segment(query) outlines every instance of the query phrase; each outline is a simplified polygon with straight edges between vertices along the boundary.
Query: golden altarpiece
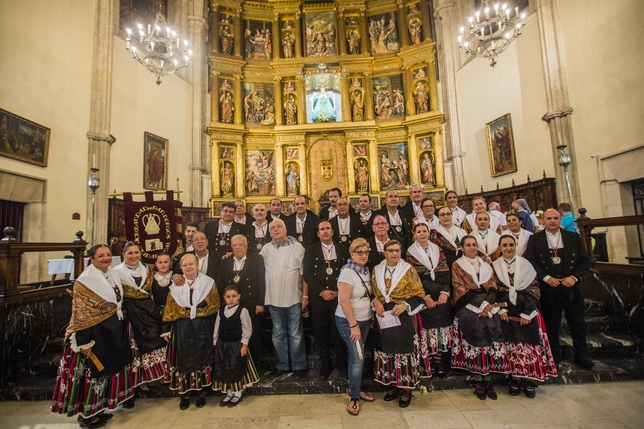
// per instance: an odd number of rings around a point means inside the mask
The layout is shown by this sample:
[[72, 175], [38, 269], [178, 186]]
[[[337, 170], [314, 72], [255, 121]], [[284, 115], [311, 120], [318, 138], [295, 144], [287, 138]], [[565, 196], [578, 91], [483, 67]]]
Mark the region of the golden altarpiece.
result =
[[444, 120], [438, 106], [435, 54], [427, 2], [423, 0], [374, 1], [346, 0], [314, 4], [293, 0], [244, 1], [222, 0], [211, 4], [210, 57], [211, 122], [209, 127], [212, 183], [210, 206], [214, 216], [218, 216], [221, 202], [242, 198], [249, 206], [278, 197], [288, 202], [298, 194], [308, 194], [314, 211], [326, 190], [339, 186], [354, 205], [360, 194], [368, 193], [377, 205], [388, 190], [397, 189], [401, 196], [409, 195], [410, 185], [419, 184], [433, 198], [441, 201], [445, 189], [441, 126]]

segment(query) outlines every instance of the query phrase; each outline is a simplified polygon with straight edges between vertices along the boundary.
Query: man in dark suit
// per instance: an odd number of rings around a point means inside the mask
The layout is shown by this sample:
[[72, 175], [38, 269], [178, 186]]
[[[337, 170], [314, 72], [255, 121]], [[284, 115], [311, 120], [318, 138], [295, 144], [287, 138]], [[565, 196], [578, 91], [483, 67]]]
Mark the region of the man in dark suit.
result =
[[[309, 288], [311, 318], [314, 338], [319, 350], [321, 365], [319, 376], [321, 380], [326, 380], [334, 367], [341, 371], [346, 371], [348, 362], [346, 346], [340, 337], [335, 322], [335, 314], [338, 304], [337, 280], [341, 269], [347, 262], [350, 256], [348, 249], [341, 245], [336, 245], [333, 240], [333, 230], [329, 221], [321, 221], [318, 225], [318, 235], [321, 241], [306, 249], [303, 261], [303, 277]], [[335, 362], [332, 364], [332, 354], [335, 354]]]
[[237, 284], [241, 295], [241, 305], [248, 310], [251, 319], [253, 331], [249, 343], [251, 356], [257, 356], [262, 350], [261, 332], [262, 322], [262, 316], [264, 309], [265, 285], [265, 268], [262, 256], [248, 251], [248, 239], [243, 235], [239, 234], [232, 237], [231, 242], [233, 256], [222, 261], [216, 281], [217, 288], [222, 296], [226, 287], [231, 284]]
[[384, 216], [385, 216], [390, 226], [389, 234], [392, 239], [394, 238], [401, 242], [405, 249], [411, 244], [412, 230], [412, 224], [411, 217], [404, 211], [399, 208], [399, 197], [398, 192], [394, 190], [387, 191], [385, 202], [385, 207], [378, 212]]
[[338, 199], [342, 196], [342, 191], [338, 188], [331, 188], [328, 193], [329, 201], [329, 205], [324, 206], [320, 209], [319, 218], [322, 220], [329, 220], [337, 215], [336, 203]]
[[579, 235], [560, 228], [561, 217], [557, 209], [547, 209], [544, 214], [545, 230], [530, 236], [525, 256], [532, 264], [537, 272], [541, 290], [540, 302], [544, 320], [555, 363], [559, 364], [562, 359], [559, 343], [559, 330], [563, 310], [572, 336], [574, 352], [574, 362], [584, 369], [591, 370], [594, 366], [593, 361], [588, 357], [585, 318], [584, 296], [580, 280], [590, 271], [590, 260]]
[[362, 225], [363, 237], [366, 238], [373, 236], [372, 223], [373, 225], [373, 217], [374, 213], [372, 209], [371, 197], [367, 194], [362, 194], [359, 198], [359, 204], [360, 210], [357, 214], [359, 215]]
[[300, 242], [305, 249], [319, 241], [317, 233], [317, 226], [319, 221], [318, 217], [308, 210], [308, 202], [305, 196], [300, 195], [294, 199], [295, 214], [284, 221], [287, 231], [287, 235], [294, 237]]
[[[209, 251], [209, 241], [204, 233], [200, 231], [198, 231], [193, 234], [193, 239], [194, 250], [183, 253], [186, 254], [196, 254], [198, 261], [198, 268], [199, 272], [208, 276], [216, 280], [221, 261], [221, 257], [212, 252]], [[184, 285], [184, 279], [182, 271], [180, 267], [180, 260], [183, 255], [182, 255], [176, 259], [172, 269], [174, 274], [172, 278], [173, 282], [178, 285]]]
[[348, 249], [352, 241], [357, 238], [362, 236], [362, 224], [359, 216], [355, 214], [351, 215], [349, 213], [349, 205], [348, 201], [345, 197], [341, 197], [336, 201], [336, 206], [338, 214], [334, 218], [330, 220], [331, 225], [333, 229], [336, 241], [343, 245]]
[[422, 187], [418, 185], [413, 185], [410, 190], [410, 199], [401, 209], [407, 213], [411, 219], [416, 218], [422, 216], [422, 212], [421, 205], [424, 195]]
[[234, 222], [234, 217], [236, 208], [234, 203], [230, 202], [223, 202], [220, 213], [220, 219], [206, 224], [204, 232], [209, 241], [209, 250], [221, 258], [226, 255], [232, 253], [232, 248], [230, 243], [231, 237], [238, 234], [242, 234], [248, 236], [248, 230], [246, 226], [240, 223]]
[[278, 198], [273, 198], [270, 202], [270, 208], [269, 206], [270, 213], [266, 218], [269, 224], [276, 219], [281, 219], [284, 221], [289, 217], [282, 213], [282, 201]]
[[371, 237], [367, 238], [367, 242], [369, 243], [370, 251], [369, 259], [367, 263], [370, 270], [373, 270], [373, 268], [385, 259], [384, 252], [384, 245], [390, 239], [389, 232], [390, 227], [386, 217], [380, 214], [375, 213], [372, 217], [372, 228], [374, 233]]
[[234, 202], [236, 209], [234, 217], [234, 222], [242, 224], [246, 226], [250, 226], [254, 219], [250, 214], [246, 212], [246, 207], [244, 202], [240, 200], [237, 200]]

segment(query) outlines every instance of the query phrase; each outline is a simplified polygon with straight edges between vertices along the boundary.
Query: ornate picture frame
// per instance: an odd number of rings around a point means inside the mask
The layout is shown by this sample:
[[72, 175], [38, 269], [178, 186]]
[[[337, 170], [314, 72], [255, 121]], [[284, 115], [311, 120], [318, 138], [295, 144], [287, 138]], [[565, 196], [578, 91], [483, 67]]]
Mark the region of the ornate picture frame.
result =
[[6, 157], [33, 164], [43, 167], [47, 167], [50, 136], [50, 129], [4, 110], [0, 108], [0, 155]]
[[492, 178], [518, 171], [517, 166], [510, 112], [486, 124], [486, 131], [491, 174]]
[[144, 143], [143, 188], [153, 190], [167, 190], [168, 158], [169, 140], [148, 132], [144, 132]]

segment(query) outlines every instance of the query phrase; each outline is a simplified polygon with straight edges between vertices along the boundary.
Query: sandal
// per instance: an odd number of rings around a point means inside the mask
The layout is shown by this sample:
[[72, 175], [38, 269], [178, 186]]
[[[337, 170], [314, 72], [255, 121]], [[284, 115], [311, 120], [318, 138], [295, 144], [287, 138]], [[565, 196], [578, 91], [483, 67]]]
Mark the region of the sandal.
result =
[[359, 403], [359, 399], [357, 398], [351, 398], [348, 405], [347, 410], [349, 414], [353, 416], [357, 416], [358, 415], [360, 410]]
[[375, 398], [371, 393], [363, 391], [360, 391], [360, 399], [365, 401], [367, 402], [371, 402], [375, 401]]

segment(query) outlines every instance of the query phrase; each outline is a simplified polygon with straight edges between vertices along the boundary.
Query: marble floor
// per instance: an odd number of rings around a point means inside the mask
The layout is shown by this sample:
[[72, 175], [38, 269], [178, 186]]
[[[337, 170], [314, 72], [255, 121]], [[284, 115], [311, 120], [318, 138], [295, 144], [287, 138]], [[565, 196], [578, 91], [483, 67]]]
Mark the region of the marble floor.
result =
[[[423, 393], [415, 391], [411, 406], [403, 411], [396, 403], [384, 403], [382, 391], [376, 394], [376, 401], [372, 403], [362, 402], [361, 414], [355, 418], [346, 412], [347, 396], [330, 394], [302, 395], [248, 396], [236, 408], [221, 408], [216, 405], [221, 397], [209, 397], [205, 408], [197, 409], [193, 404], [186, 412], [179, 409], [177, 398], [146, 399], [137, 400], [135, 408], [131, 410], [118, 410], [106, 427], [111, 429], [124, 428], [164, 429], [169, 428], [237, 429], [294, 428], [301, 429], [316, 428], [331, 429], [336, 428], [367, 429], [388, 428], [404, 429], [461, 428], [585, 428], [641, 428], [644, 420], [644, 381], [572, 385], [549, 385], [538, 388], [536, 399], [529, 399], [524, 396], [510, 397], [504, 388], [498, 388], [499, 397], [497, 401], [480, 401], [468, 390], [448, 390]], [[74, 429], [79, 427], [75, 419], [50, 414], [47, 401], [0, 402], [0, 429]]]

